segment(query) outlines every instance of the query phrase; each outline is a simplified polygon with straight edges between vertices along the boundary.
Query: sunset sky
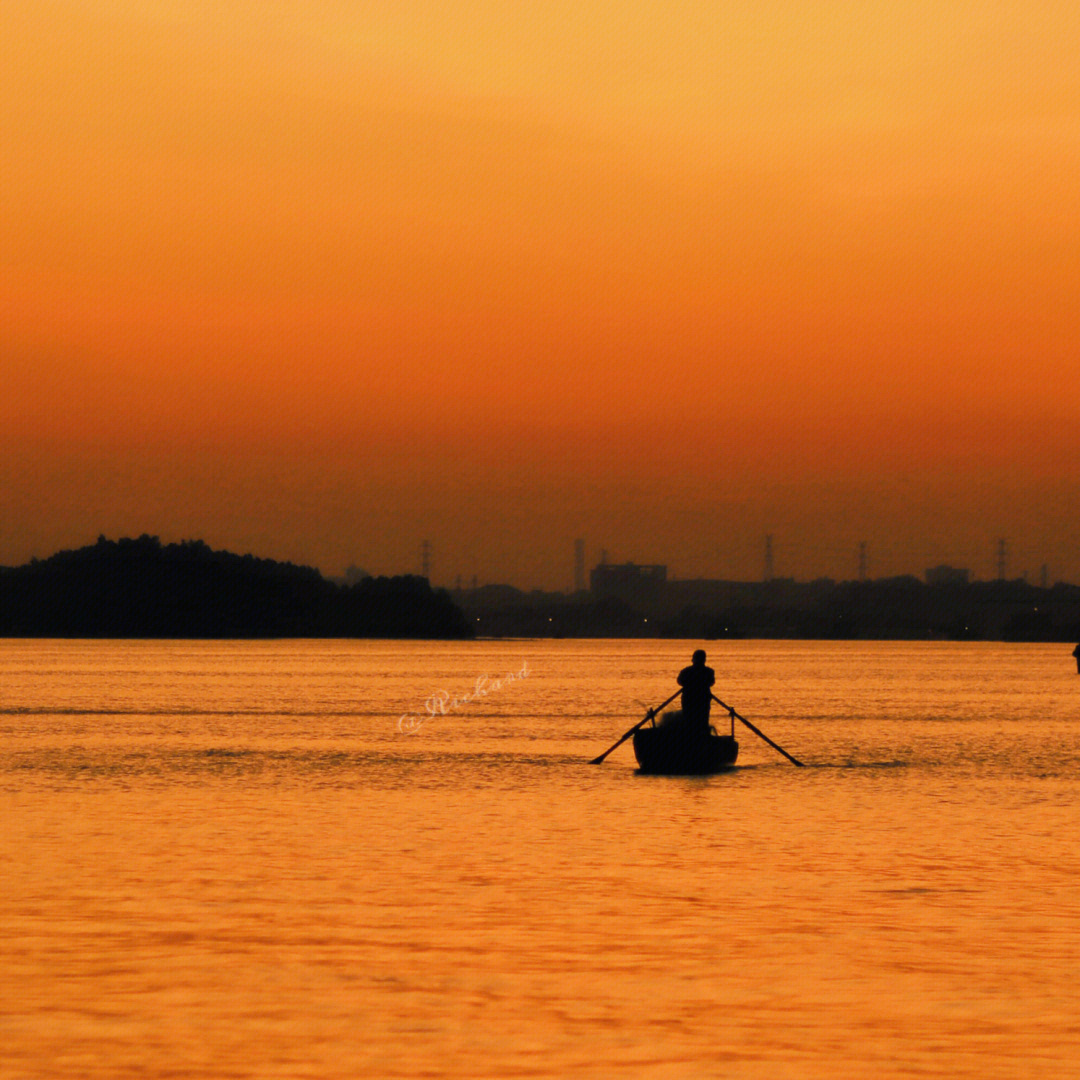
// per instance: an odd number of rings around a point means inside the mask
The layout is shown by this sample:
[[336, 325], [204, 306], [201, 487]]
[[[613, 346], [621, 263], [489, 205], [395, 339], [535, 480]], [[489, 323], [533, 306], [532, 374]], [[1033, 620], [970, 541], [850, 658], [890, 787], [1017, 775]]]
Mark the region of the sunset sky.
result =
[[111, 537], [149, 533], [342, 571], [351, 562], [375, 573], [418, 572], [421, 539], [431, 539], [436, 584], [463, 578], [566, 589], [572, 582], [574, 537], [617, 561], [666, 562], [676, 576], [759, 578], [765, 534], [770, 532], [778, 575], [854, 577], [859, 541], [867, 541], [871, 576], [916, 572], [943, 561], [993, 577], [997, 538], [1009, 540], [1009, 575], [1080, 581], [1080, 7], [1072, 3], [789, 0], [439, 0], [33, 0], [0, 11], [0, 565]]

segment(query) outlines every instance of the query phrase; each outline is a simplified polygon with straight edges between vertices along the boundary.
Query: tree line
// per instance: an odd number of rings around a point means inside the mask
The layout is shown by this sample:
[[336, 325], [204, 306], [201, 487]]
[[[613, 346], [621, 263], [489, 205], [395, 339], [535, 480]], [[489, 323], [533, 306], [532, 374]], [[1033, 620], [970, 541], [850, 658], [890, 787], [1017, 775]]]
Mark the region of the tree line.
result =
[[330, 582], [313, 568], [212, 549], [200, 540], [163, 545], [157, 537], [111, 541], [101, 536], [95, 544], [11, 568], [0, 568], [0, 637], [227, 638], [318, 637], [459, 638], [473, 636], [469, 623], [444, 590], [433, 590], [425, 577], [369, 577], [349, 586]]

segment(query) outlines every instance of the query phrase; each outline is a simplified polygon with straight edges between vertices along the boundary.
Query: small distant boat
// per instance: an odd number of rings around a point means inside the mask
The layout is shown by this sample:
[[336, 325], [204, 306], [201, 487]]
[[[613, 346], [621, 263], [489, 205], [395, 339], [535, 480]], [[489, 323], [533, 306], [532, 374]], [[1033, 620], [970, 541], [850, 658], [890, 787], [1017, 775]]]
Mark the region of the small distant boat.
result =
[[672, 720], [676, 722], [663, 722], [657, 726], [639, 728], [633, 735], [633, 747], [641, 772], [653, 774], [684, 775], [703, 775], [721, 771], [734, 765], [738, 755], [739, 745], [733, 735], [720, 735], [713, 733], [704, 738], [699, 734], [687, 731], [686, 726], [677, 722], [679, 713], [665, 715], [664, 721]]

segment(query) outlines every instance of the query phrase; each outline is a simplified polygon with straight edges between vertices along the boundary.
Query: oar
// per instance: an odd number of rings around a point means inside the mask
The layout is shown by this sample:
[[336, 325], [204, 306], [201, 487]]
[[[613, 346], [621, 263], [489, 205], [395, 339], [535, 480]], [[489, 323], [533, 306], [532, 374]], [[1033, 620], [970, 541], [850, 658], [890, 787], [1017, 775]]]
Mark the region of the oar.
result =
[[723, 708], [728, 711], [733, 718], [737, 719], [795, 765], [802, 767], [803, 763], [794, 758], [781, 747], [766, 736], [757, 728], [743, 717], [713, 694], [712, 697], [715, 702]]
[[662, 709], [681, 693], [681, 689], [672, 694], [663, 704], [653, 709], [650, 709], [644, 719], [626, 732], [623, 736], [606, 751], [594, 759], [588, 763], [595, 764], [602, 763], [607, 756], [627, 739], [631, 737], [636, 731], [656, 715]]

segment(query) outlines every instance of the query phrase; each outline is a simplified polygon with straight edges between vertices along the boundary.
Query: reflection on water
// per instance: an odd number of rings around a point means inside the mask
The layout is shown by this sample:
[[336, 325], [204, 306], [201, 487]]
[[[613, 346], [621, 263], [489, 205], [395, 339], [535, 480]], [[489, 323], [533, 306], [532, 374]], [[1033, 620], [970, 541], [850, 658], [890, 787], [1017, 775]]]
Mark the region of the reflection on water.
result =
[[[641, 716], [636, 700], [663, 701], [696, 642], [342, 642], [4, 643], [0, 646], [0, 943], [0, 1074], [17, 1077], [462, 1077], [1075, 1076], [1080, 1042], [1072, 991], [1080, 934], [1076, 844], [1076, 674], [1068, 646], [716, 642], [709, 649], [722, 697], [808, 766], [797, 770], [744, 729], [739, 768], [711, 778], [639, 776], [627, 743], [599, 767], [586, 764]], [[526, 660], [530, 676], [401, 735], [396, 724], [441, 689], [455, 695]]]

